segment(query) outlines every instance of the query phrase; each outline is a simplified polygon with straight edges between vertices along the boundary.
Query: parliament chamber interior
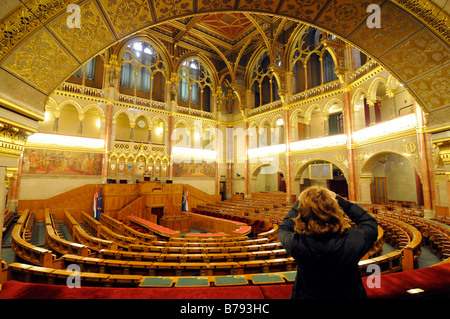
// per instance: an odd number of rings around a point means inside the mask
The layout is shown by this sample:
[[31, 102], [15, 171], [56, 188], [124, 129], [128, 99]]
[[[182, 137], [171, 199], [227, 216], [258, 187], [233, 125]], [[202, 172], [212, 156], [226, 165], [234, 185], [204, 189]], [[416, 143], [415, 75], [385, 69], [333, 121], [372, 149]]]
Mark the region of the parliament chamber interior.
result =
[[154, 298], [159, 299], [289, 299], [298, 266], [278, 240], [278, 227], [302, 191], [310, 186], [323, 186], [366, 209], [378, 221], [378, 239], [358, 265], [368, 299], [449, 298], [450, 286], [450, 126], [448, 5], [433, 0], [409, 1], [389, 0], [370, 5], [361, 1], [272, 1], [240, 0], [218, 1], [120, 1], [88, 0], [71, 3], [43, 0], [22, 2], [10, 0], [0, 2], [0, 201], [4, 209], [1, 214], [0, 299]]

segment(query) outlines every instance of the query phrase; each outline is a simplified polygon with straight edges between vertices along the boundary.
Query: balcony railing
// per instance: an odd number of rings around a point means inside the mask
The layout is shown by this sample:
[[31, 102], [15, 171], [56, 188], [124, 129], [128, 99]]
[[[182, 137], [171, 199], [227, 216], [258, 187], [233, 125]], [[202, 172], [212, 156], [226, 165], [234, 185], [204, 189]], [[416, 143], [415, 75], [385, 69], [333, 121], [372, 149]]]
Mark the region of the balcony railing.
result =
[[119, 102], [141, 106], [157, 109], [165, 110], [166, 108], [166, 103], [137, 97], [123, 94], [119, 94]]
[[295, 103], [314, 97], [320, 96], [324, 94], [339, 90], [341, 89], [341, 84], [339, 80], [335, 80], [335, 81], [327, 83], [317, 87], [309, 89], [303, 92], [295, 94], [290, 99], [290, 103]]
[[58, 90], [66, 92], [73, 93], [81, 95], [85, 95], [99, 98], [103, 98], [104, 94], [103, 90], [101, 89], [88, 87], [80, 85], [67, 82], [65, 82], [61, 84], [61, 85], [58, 89]]

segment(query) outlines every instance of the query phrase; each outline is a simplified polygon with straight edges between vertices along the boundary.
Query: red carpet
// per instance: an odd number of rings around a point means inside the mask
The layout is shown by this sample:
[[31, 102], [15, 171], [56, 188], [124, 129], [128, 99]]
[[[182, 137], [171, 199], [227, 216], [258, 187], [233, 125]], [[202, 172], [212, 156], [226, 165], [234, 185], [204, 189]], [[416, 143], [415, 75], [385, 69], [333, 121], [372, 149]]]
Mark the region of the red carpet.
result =
[[[200, 299], [288, 299], [292, 288], [292, 284], [278, 285], [245, 286], [223, 287], [189, 288], [99, 288], [95, 287], [69, 288], [63, 285], [36, 284], [11, 281], [3, 283], [0, 299], [187, 299], [191, 300]], [[435, 266], [411, 271], [382, 275], [379, 288], [368, 289], [366, 276], [363, 280], [369, 299], [393, 299], [441, 296], [446, 293], [447, 299], [450, 293], [450, 262], [439, 266]], [[417, 295], [411, 295], [406, 291], [413, 288], [421, 288], [424, 292]]]

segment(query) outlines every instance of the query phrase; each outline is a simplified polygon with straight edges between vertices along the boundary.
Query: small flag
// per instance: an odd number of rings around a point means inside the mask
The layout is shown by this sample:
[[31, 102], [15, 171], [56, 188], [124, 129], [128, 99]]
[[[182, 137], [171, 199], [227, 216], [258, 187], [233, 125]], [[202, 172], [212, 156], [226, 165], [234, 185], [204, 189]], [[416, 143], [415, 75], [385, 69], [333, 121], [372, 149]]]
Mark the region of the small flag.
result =
[[98, 190], [97, 188], [94, 195], [93, 206], [93, 218], [96, 219], [97, 213], [97, 208], [98, 194]]
[[183, 187], [182, 205], [182, 211], [189, 211], [188, 206], [188, 190]]
[[100, 220], [100, 216], [102, 212], [102, 187], [100, 187], [100, 189], [97, 200], [96, 215], [96, 217], [95, 217], [98, 221]]

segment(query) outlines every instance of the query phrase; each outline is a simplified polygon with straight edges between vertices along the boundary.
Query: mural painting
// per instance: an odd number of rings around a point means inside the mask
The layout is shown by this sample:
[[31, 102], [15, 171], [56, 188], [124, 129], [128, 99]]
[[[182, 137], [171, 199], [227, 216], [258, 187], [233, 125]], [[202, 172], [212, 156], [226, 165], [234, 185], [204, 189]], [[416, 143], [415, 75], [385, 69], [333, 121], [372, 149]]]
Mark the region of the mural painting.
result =
[[173, 162], [173, 176], [176, 177], [215, 177], [216, 173], [216, 162], [204, 162], [206, 161], [198, 162], [186, 162]]
[[22, 174], [42, 174], [65, 175], [101, 175], [102, 169], [102, 162], [103, 154], [99, 154], [82, 152], [66, 151], [42, 149], [26, 149], [23, 154]]

